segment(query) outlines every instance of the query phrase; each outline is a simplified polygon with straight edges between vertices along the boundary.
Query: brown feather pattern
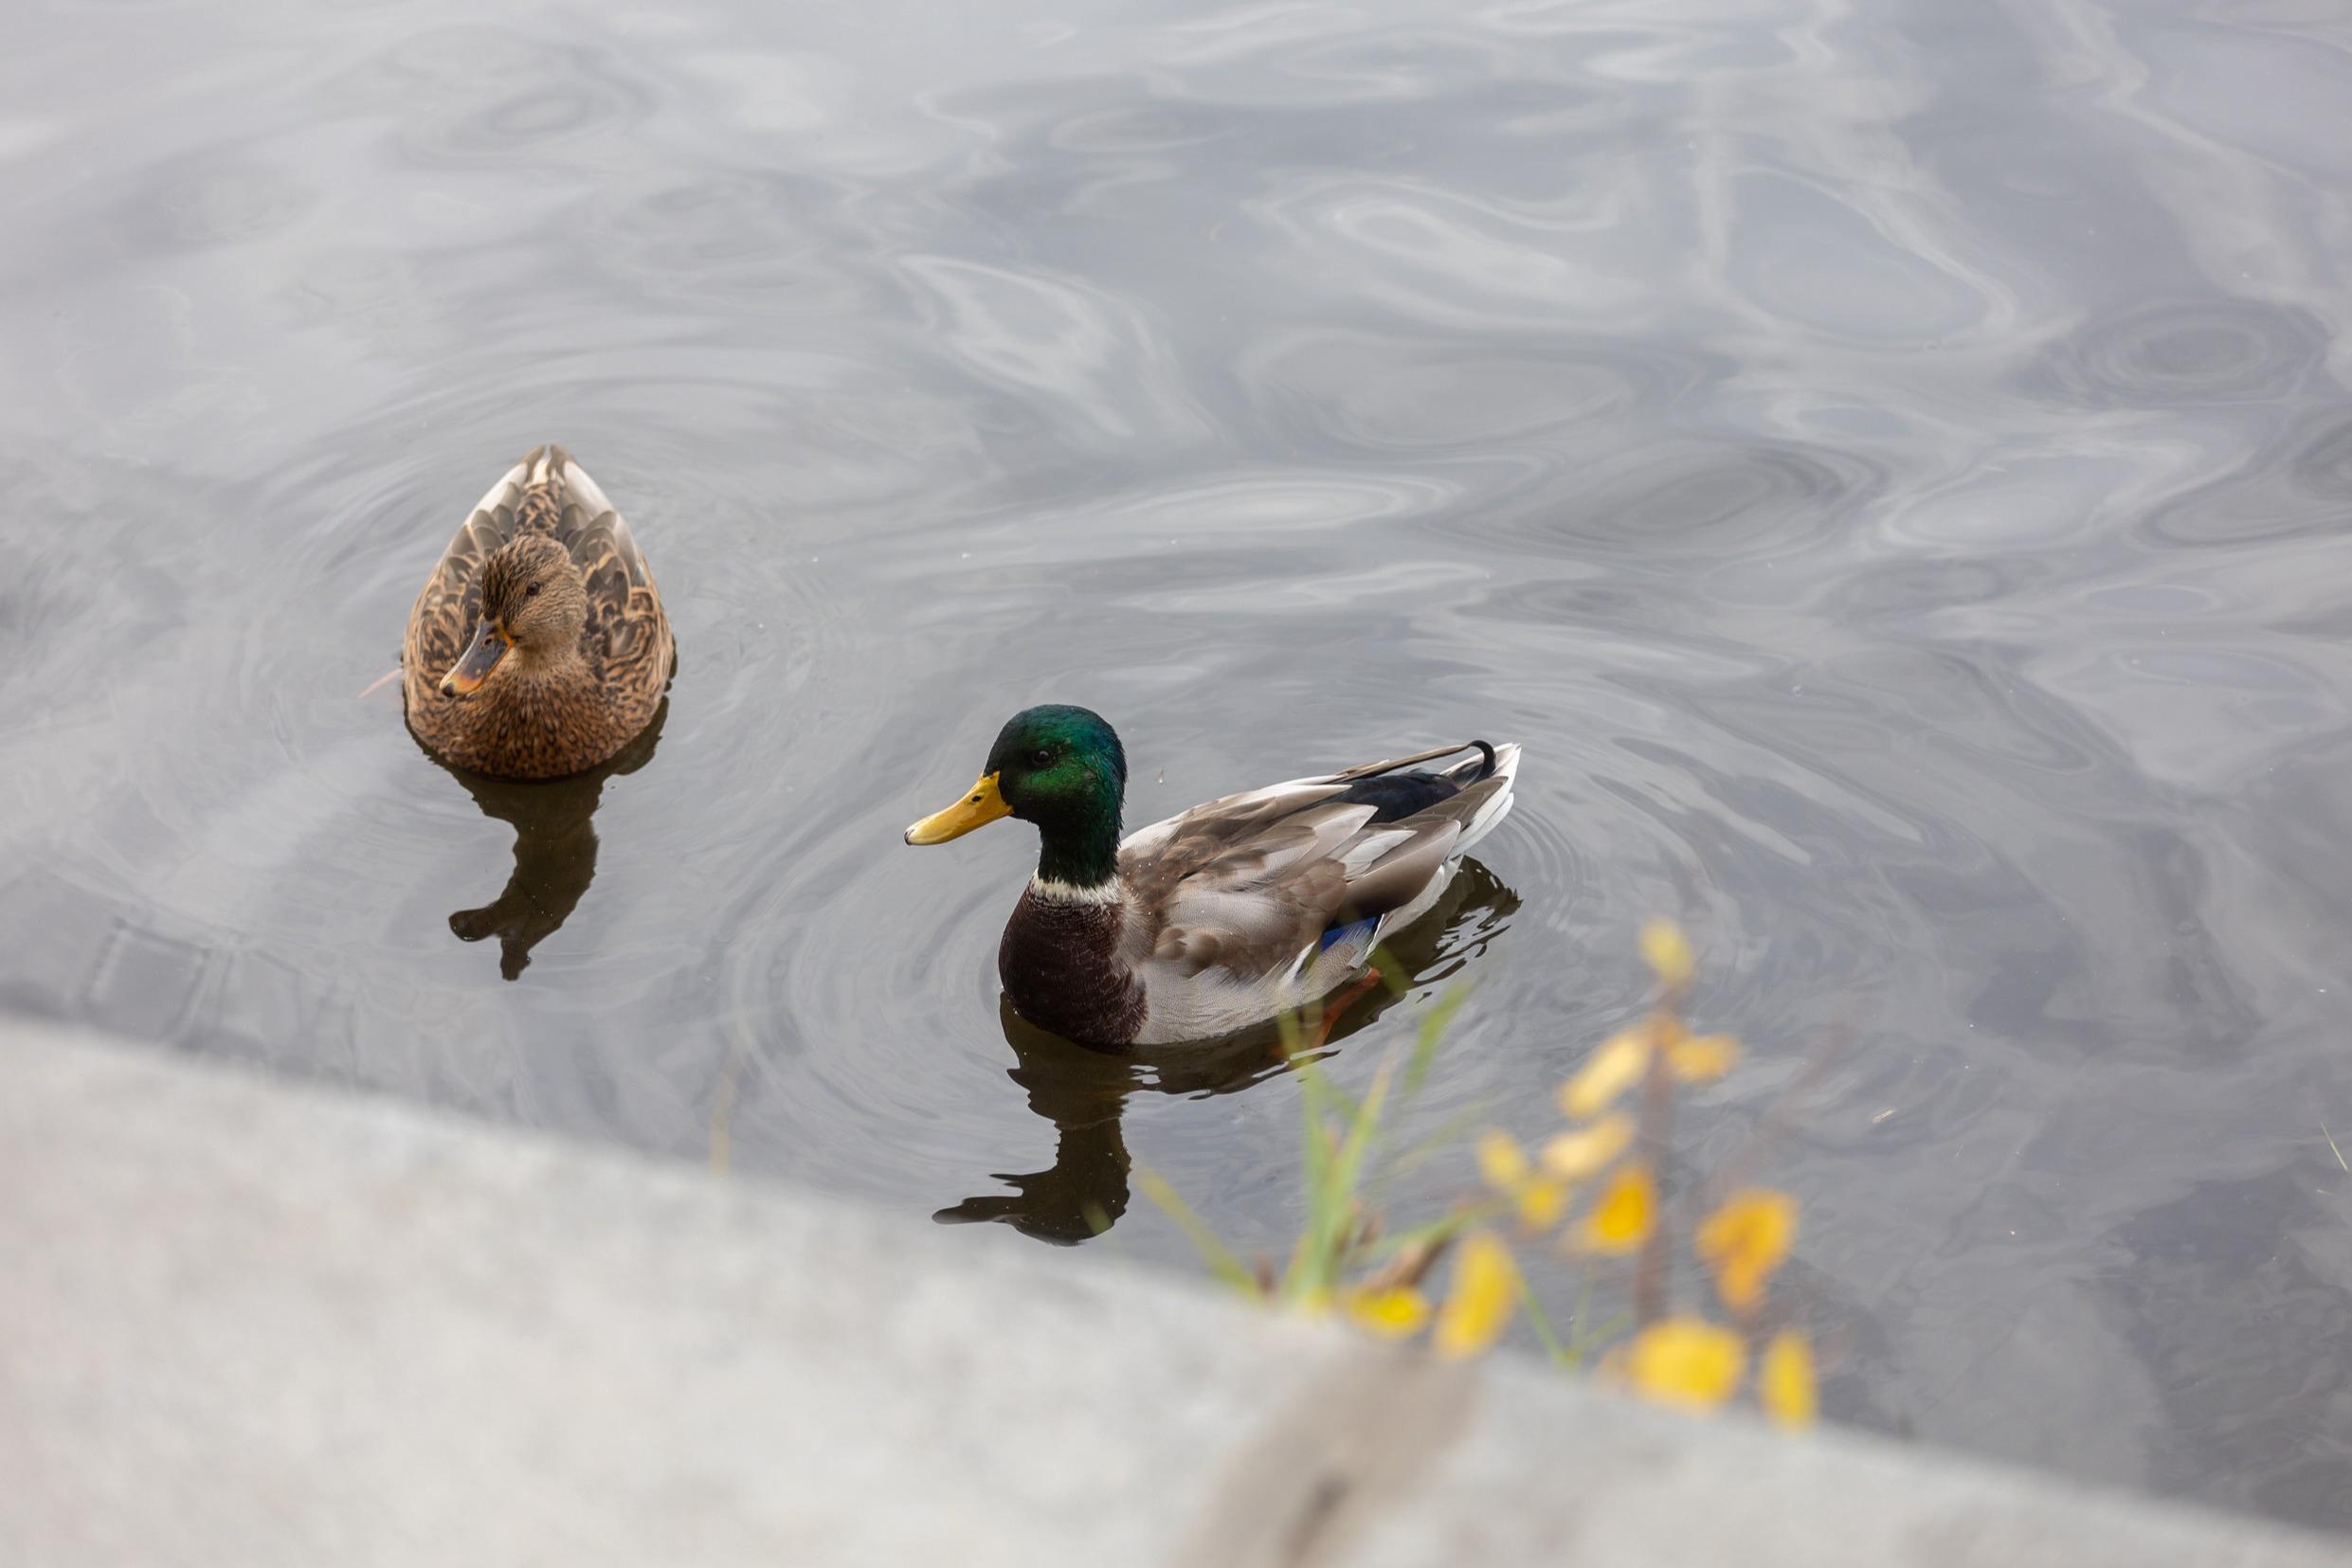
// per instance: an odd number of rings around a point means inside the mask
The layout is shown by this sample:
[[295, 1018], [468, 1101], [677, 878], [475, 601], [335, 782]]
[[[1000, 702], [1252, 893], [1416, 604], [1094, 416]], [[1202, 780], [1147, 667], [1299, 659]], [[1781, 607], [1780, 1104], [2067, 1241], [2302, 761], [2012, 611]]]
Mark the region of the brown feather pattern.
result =
[[[537, 447], [499, 481], [461, 525], [415, 602], [403, 648], [404, 690], [409, 725], [426, 748], [455, 766], [504, 777], [545, 778], [572, 773], [606, 761], [642, 731], [659, 707], [675, 661], [674, 640], [650, 568], [622, 517], [562, 446]], [[487, 601], [498, 611], [520, 589], [501, 575], [529, 562], [534, 540], [551, 541], [577, 573], [587, 604], [576, 654], [531, 669], [510, 653], [471, 696], [443, 696], [439, 684], [468, 645]]]

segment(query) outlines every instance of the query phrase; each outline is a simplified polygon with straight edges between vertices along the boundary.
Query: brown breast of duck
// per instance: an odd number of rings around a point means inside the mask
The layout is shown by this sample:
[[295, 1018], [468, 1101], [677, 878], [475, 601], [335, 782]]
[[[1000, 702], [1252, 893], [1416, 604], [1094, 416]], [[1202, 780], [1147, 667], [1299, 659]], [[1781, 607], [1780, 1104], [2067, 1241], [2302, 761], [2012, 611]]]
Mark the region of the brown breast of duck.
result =
[[434, 750], [457, 766], [521, 780], [567, 776], [609, 760], [634, 734], [599, 686], [590, 668], [540, 675], [517, 669], [469, 697], [446, 697], [432, 690], [425, 697], [425, 724], [411, 709], [411, 722]]
[[1131, 1043], [1142, 1028], [1146, 1011], [1144, 984], [1118, 959], [1126, 914], [1123, 901], [1040, 898], [1033, 886], [1025, 889], [1004, 929], [999, 949], [999, 977], [1016, 1009], [1028, 1021], [1067, 1038], [1097, 1046]]

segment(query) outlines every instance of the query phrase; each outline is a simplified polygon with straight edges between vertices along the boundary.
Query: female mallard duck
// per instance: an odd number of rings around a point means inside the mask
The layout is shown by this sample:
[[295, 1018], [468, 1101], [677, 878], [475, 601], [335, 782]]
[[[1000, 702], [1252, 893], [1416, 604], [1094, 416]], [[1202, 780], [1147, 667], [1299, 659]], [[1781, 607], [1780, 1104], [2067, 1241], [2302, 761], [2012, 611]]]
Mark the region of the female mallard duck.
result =
[[[1127, 766], [1121, 743], [1108, 722], [1084, 708], [1041, 705], [1018, 713], [1001, 730], [976, 784], [955, 804], [909, 827], [908, 844], [939, 844], [1007, 815], [1036, 823], [1042, 840], [1038, 869], [1009, 918], [999, 950], [999, 976], [1015, 1008], [1031, 1022], [1073, 1039], [1097, 1044], [1163, 1043], [1221, 1036], [1327, 995], [1364, 967], [1380, 939], [1430, 909], [1456, 871], [1459, 857], [1508, 812], [1519, 748], [1476, 742], [1223, 797], [1119, 838]], [[1440, 770], [1410, 770], [1412, 766], [1475, 748], [1478, 755]]]
[[493, 486], [458, 532], [412, 608], [402, 657], [408, 724], [425, 747], [453, 766], [506, 778], [545, 779], [579, 772], [609, 759], [644, 729], [660, 705], [676, 657], [673, 639], [652, 573], [626, 525], [598, 487], [563, 448], [537, 447]]

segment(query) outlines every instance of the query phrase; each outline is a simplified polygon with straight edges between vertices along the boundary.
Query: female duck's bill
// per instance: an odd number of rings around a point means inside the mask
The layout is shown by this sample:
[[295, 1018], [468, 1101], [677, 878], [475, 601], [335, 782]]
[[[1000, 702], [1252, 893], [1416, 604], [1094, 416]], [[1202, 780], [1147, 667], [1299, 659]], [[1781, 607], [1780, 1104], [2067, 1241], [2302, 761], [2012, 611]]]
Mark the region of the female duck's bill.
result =
[[441, 684], [442, 694], [449, 696], [467, 695], [477, 691], [514, 644], [514, 640], [502, 625], [488, 618], [479, 620], [471, 641], [460, 659], [445, 675]]

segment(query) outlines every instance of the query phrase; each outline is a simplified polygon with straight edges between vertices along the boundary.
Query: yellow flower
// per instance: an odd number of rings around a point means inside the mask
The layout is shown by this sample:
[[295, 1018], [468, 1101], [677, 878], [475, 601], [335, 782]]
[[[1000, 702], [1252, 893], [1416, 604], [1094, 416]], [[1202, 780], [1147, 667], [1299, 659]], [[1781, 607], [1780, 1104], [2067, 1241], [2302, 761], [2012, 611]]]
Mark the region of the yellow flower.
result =
[[1647, 1166], [1637, 1162], [1626, 1165], [1601, 1194], [1584, 1221], [1579, 1239], [1586, 1250], [1606, 1253], [1626, 1253], [1639, 1249], [1655, 1226], [1657, 1202], [1655, 1183]]
[[1637, 1392], [1654, 1400], [1697, 1410], [1710, 1410], [1723, 1404], [1737, 1388], [1744, 1370], [1746, 1351], [1737, 1332], [1694, 1317], [1677, 1317], [1659, 1322], [1641, 1331], [1629, 1345], [1625, 1363], [1629, 1381]]
[[1514, 1308], [1519, 1289], [1518, 1270], [1506, 1243], [1492, 1232], [1476, 1231], [1463, 1238], [1455, 1263], [1448, 1296], [1438, 1314], [1433, 1335], [1434, 1348], [1444, 1359], [1456, 1360], [1475, 1355], [1491, 1346], [1499, 1337]]
[[1609, 1107], [1640, 1078], [1648, 1065], [1649, 1042], [1646, 1032], [1637, 1029], [1615, 1035], [1599, 1046], [1562, 1088], [1560, 1105], [1569, 1119], [1582, 1121], [1596, 1115]]
[[1566, 1208], [1569, 1188], [1566, 1182], [1539, 1176], [1522, 1183], [1516, 1194], [1517, 1213], [1523, 1226], [1533, 1231], [1546, 1230], [1558, 1223]]
[[1726, 1074], [1740, 1057], [1740, 1045], [1732, 1036], [1720, 1035], [1678, 1039], [1667, 1048], [1668, 1062], [1675, 1076], [1683, 1081], [1695, 1083], [1711, 1081]]
[[1762, 1188], [1744, 1188], [1732, 1194], [1717, 1211], [1700, 1223], [1694, 1240], [1696, 1253], [1715, 1269], [1719, 1293], [1728, 1307], [1745, 1316], [1763, 1300], [1769, 1278], [1788, 1255], [1798, 1223], [1797, 1200], [1785, 1193]]
[[1678, 927], [1671, 920], [1654, 919], [1645, 924], [1640, 934], [1640, 949], [1642, 956], [1666, 990], [1678, 990], [1688, 984], [1694, 971], [1694, 962], [1688, 941]]
[[1531, 1230], [1542, 1230], [1557, 1223], [1565, 1208], [1568, 1194], [1566, 1184], [1547, 1175], [1539, 1175], [1517, 1142], [1507, 1132], [1491, 1128], [1476, 1141], [1475, 1152], [1481, 1174], [1489, 1187], [1513, 1199], [1522, 1224]]
[[1636, 1126], [1628, 1116], [1620, 1113], [1609, 1115], [1583, 1129], [1557, 1135], [1545, 1145], [1540, 1157], [1541, 1168], [1548, 1175], [1562, 1181], [1575, 1181], [1595, 1175], [1624, 1152], [1633, 1140]]
[[1478, 1138], [1475, 1150], [1481, 1175], [1490, 1187], [1504, 1193], [1512, 1192], [1528, 1180], [1531, 1173], [1528, 1158], [1511, 1135], [1499, 1129], [1489, 1129]]
[[1383, 1338], [1402, 1338], [1417, 1333], [1427, 1322], [1431, 1314], [1431, 1305], [1420, 1291], [1405, 1286], [1376, 1289], [1354, 1288], [1344, 1293], [1342, 1303], [1348, 1317], [1360, 1327]]
[[1808, 1343], [1800, 1333], [1791, 1328], [1775, 1336], [1762, 1355], [1758, 1374], [1758, 1391], [1761, 1403], [1771, 1417], [1784, 1426], [1800, 1427], [1811, 1424], [1817, 1415], [1818, 1396], [1814, 1359]]

